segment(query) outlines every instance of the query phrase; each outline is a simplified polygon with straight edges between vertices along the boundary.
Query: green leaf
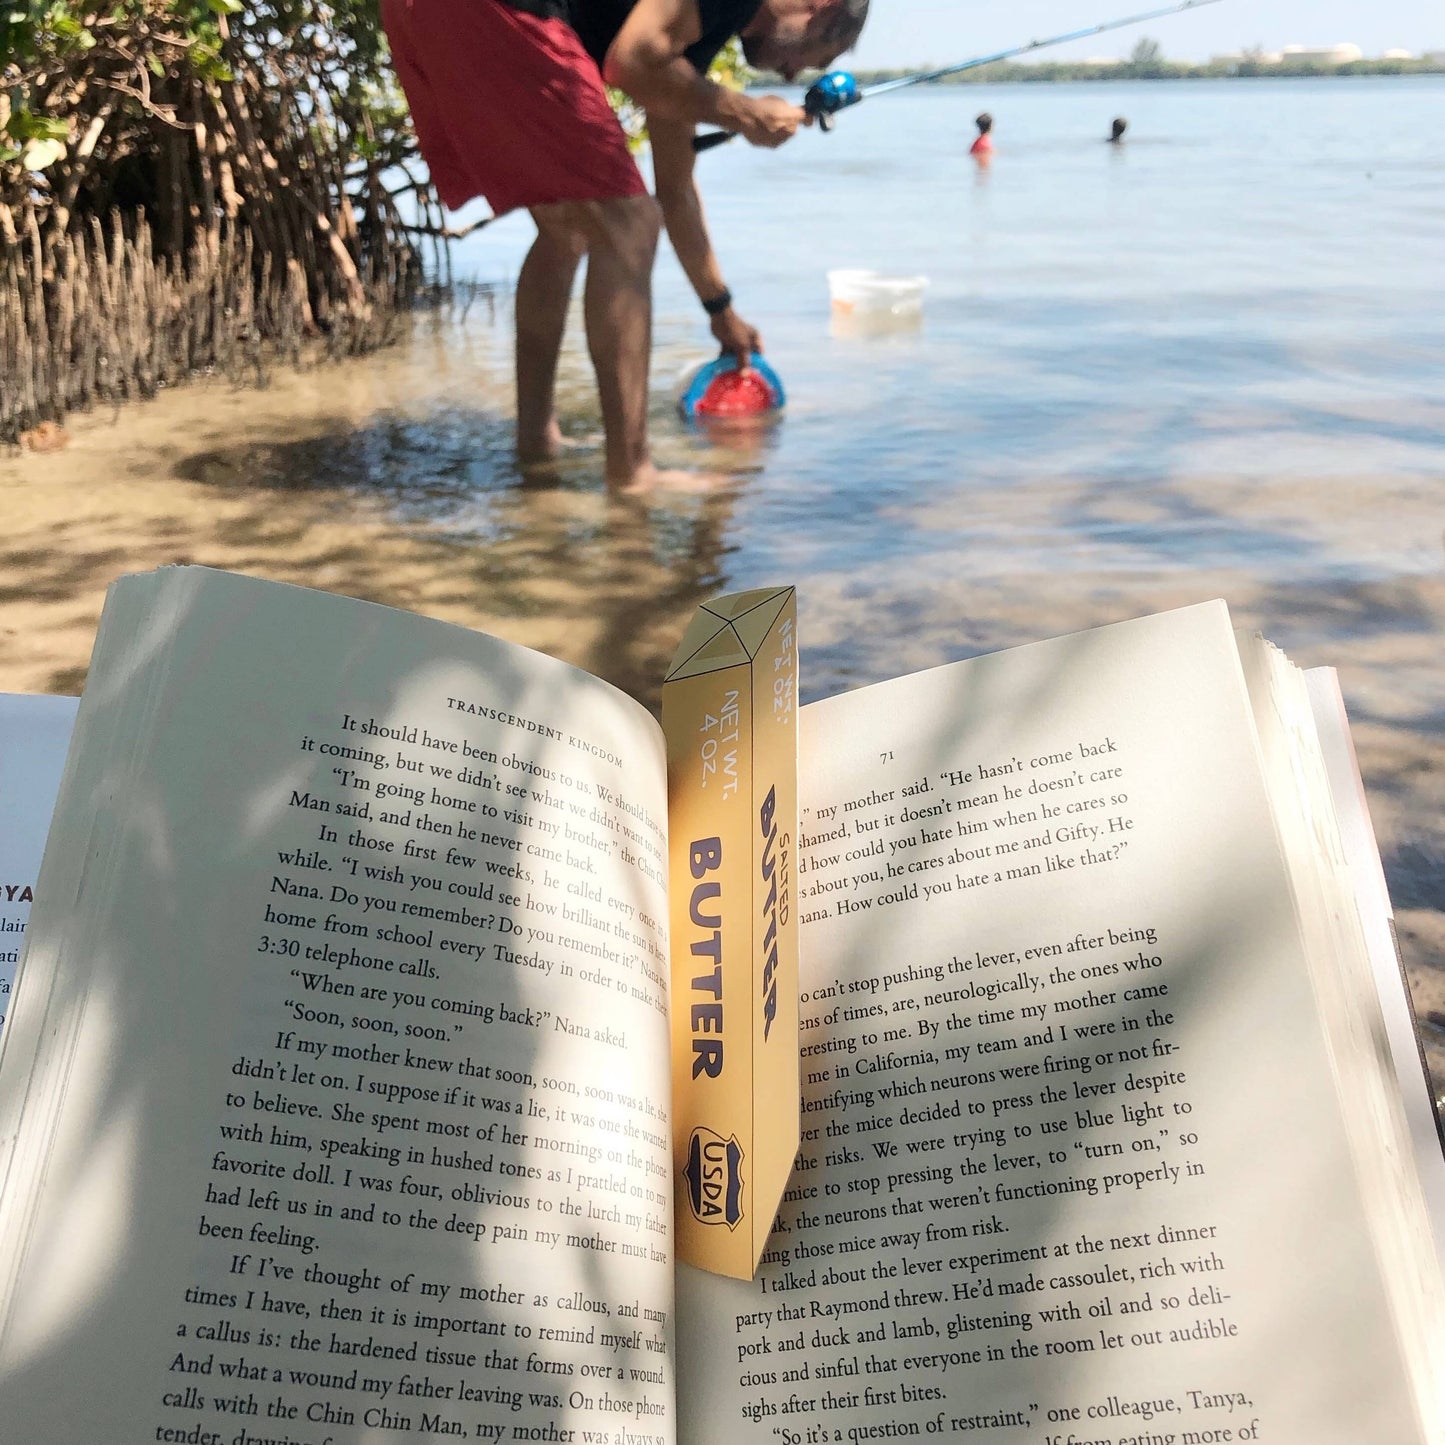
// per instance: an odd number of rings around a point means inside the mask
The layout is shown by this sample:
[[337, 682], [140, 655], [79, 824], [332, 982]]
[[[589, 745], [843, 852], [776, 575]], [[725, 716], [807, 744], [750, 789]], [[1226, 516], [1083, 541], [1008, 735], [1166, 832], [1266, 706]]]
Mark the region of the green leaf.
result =
[[242, 0], [206, 0], [211, 11], [218, 15], [239, 13], [243, 7]]
[[11, 136], [20, 141], [64, 141], [68, 139], [69, 129], [65, 120], [55, 117], [38, 115], [28, 110], [17, 110], [11, 116], [5, 128]]

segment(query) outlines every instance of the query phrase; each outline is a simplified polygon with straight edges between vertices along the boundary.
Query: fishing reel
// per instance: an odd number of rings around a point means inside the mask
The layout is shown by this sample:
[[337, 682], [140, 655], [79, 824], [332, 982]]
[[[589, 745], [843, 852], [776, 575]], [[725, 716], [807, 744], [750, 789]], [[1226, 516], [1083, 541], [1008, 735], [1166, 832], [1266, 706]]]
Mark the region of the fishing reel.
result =
[[[827, 73], [811, 85], [804, 96], [803, 109], [809, 117], [816, 120], [823, 131], [831, 130], [831, 119], [837, 112], [860, 101], [864, 97], [853, 75], [841, 70]], [[692, 146], [695, 153], [705, 152], [732, 139], [734, 132], [716, 131], [694, 137]]]
[[840, 70], [827, 73], [809, 87], [804, 97], [803, 108], [808, 115], [817, 120], [820, 130], [831, 131], [831, 118], [840, 111], [860, 101], [862, 96], [852, 73]]

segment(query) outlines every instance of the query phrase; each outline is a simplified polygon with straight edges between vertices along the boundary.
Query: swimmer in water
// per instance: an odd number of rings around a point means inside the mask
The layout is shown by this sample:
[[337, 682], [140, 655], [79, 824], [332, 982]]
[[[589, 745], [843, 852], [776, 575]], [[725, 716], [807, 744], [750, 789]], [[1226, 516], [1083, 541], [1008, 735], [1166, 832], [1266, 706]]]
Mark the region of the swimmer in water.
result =
[[1115, 117], [1112, 123], [1111, 134], [1108, 138], [1108, 143], [1116, 145], [1122, 144], [1122, 140], [1128, 124], [1124, 117]]
[[979, 134], [970, 148], [970, 154], [976, 157], [986, 159], [992, 154], [994, 149], [991, 134], [993, 119], [990, 113], [985, 112], [978, 115], [975, 121]]

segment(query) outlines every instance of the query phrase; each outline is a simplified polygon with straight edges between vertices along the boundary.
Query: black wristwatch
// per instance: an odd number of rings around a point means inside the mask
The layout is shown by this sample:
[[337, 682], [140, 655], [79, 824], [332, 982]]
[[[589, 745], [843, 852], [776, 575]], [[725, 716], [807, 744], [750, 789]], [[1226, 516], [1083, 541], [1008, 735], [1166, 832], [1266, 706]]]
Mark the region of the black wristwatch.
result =
[[733, 301], [731, 291], [725, 288], [717, 295], [710, 298], [703, 299], [702, 304], [704, 311], [710, 316], [716, 316], [731, 308]]

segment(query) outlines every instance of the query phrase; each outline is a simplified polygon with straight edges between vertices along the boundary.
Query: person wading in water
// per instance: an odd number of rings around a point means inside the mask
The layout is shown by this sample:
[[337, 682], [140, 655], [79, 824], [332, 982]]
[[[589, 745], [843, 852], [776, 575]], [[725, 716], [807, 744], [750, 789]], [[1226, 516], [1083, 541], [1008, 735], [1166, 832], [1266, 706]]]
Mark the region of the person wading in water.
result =
[[[761, 344], [757, 330], [737, 313], [710, 240], [694, 176], [693, 128], [698, 122], [736, 132], [758, 147], [778, 147], [810, 121], [802, 108], [776, 95], [746, 96], [706, 79], [708, 65], [727, 40], [740, 35], [748, 64], [791, 80], [805, 68], [824, 68], [857, 41], [869, 0], [382, 0], [383, 22], [420, 145], [441, 201], [451, 210], [482, 196], [496, 214], [526, 207], [538, 232], [519, 274], [516, 293], [517, 452], [523, 466], [551, 461], [562, 445], [553, 400], [565, 317], [578, 264], [587, 256], [584, 314], [588, 347], [597, 377], [605, 435], [605, 473], [608, 486], [629, 492], [698, 482], [696, 477], [655, 468], [647, 440], [652, 265], [662, 225], [723, 349], [745, 361]], [[607, 85], [619, 87], [647, 112], [657, 199], [649, 195], [606, 95]]]

